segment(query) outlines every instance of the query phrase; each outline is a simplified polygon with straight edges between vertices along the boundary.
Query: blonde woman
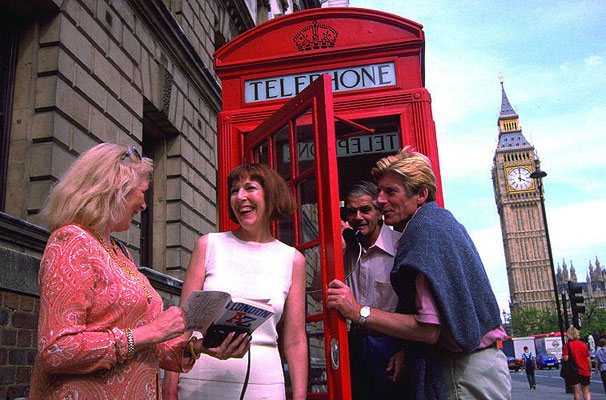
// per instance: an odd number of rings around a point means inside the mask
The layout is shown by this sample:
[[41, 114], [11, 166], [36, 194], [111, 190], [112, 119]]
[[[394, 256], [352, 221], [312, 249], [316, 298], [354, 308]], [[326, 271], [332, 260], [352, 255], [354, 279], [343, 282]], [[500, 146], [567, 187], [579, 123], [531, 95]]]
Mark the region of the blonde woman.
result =
[[572, 326], [567, 329], [568, 344], [563, 349], [563, 360], [568, 362], [569, 356], [569, 347], [575, 362], [578, 367], [578, 376], [571, 380], [567, 380], [566, 383], [572, 387], [574, 399], [579, 400], [581, 399], [581, 391], [584, 400], [591, 400], [591, 395], [589, 389], [592, 374], [591, 369], [591, 357], [587, 345], [581, 341], [579, 331], [574, 327]]
[[[194, 362], [191, 352], [203, 351], [202, 345], [177, 337], [184, 332], [185, 322], [183, 311], [176, 306], [163, 311], [162, 299], [136, 267], [130, 254], [111, 237], [112, 233], [127, 230], [136, 214], [146, 208], [144, 198], [153, 168], [151, 160], [140, 156], [135, 147], [106, 143], [97, 145], [81, 155], [52, 189], [43, 212], [48, 227], [52, 232], [42, 258], [39, 274], [40, 309], [38, 329], [38, 348], [30, 390], [29, 399], [155, 399], [159, 397], [158, 382], [158, 367], [176, 371], [189, 371]], [[228, 346], [227, 342], [211, 353], [221, 357], [242, 356], [248, 347], [237, 341]]]

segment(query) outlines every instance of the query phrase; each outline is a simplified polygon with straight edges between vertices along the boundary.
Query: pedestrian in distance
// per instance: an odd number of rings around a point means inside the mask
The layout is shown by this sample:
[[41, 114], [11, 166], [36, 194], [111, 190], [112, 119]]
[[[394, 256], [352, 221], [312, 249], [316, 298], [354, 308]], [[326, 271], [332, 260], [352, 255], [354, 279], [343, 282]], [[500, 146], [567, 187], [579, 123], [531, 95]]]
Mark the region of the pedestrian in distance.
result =
[[596, 374], [599, 373], [606, 393], [606, 338], [601, 338], [598, 343], [599, 347], [595, 354], [595, 363], [596, 361], [595, 370]]
[[536, 389], [535, 371], [537, 367], [536, 362], [536, 358], [534, 354], [530, 352], [527, 346], [524, 346], [524, 352], [522, 355], [522, 368], [525, 370], [530, 388], [531, 389]]
[[[581, 341], [579, 331], [574, 327], [572, 326], [567, 329], [568, 341], [573, 356], [578, 368], [578, 376], [570, 380], [567, 380], [566, 383], [571, 386], [573, 390], [574, 400], [580, 400], [582, 391], [583, 400], [591, 400], [591, 395], [589, 389], [590, 381], [592, 373], [591, 370], [591, 357], [587, 345]], [[568, 346], [564, 346], [563, 351], [563, 360], [567, 362], [569, 358], [568, 351]]]

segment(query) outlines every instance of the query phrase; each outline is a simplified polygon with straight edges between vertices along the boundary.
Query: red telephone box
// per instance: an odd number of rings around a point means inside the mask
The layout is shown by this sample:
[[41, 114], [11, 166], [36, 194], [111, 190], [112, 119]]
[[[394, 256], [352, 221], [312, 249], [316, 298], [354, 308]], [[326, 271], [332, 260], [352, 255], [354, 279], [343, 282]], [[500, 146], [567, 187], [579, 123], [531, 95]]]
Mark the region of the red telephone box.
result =
[[[340, 229], [339, 201], [350, 186], [358, 180], [370, 180], [370, 170], [379, 158], [396, 152], [403, 146], [411, 145], [431, 159], [438, 182], [438, 202], [442, 202], [437, 145], [430, 104], [431, 98], [424, 86], [424, 36], [421, 25], [397, 16], [377, 11], [353, 8], [325, 8], [302, 11], [268, 21], [235, 38], [215, 53], [215, 69], [222, 80], [223, 110], [218, 116], [219, 156], [218, 187], [220, 229], [224, 231], [235, 228], [228, 216], [226, 177], [231, 169], [245, 162], [262, 162], [272, 167], [287, 180], [298, 202], [297, 215], [274, 223], [275, 236], [300, 250], [305, 255], [309, 287], [315, 274], [321, 274], [324, 287], [333, 278], [344, 279]], [[307, 298], [307, 326], [310, 360], [309, 398], [351, 399], [346, 324], [337, 312], [325, 310], [322, 301], [313, 300], [310, 287]]]

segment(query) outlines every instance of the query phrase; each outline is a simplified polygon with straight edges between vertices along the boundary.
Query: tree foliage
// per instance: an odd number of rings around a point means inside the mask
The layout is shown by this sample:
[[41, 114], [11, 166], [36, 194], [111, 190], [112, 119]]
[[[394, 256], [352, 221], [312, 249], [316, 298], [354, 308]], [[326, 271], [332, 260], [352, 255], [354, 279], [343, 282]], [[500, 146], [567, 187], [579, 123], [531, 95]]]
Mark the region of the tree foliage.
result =
[[581, 315], [582, 324], [580, 332], [582, 337], [588, 336], [590, 334], [595, 335], [599, 333], [606, 333], [606, 309], [600, 306], [598, 302], [594, 299], [585, 299], [585, 313]]
[[558, 317], [556, 311], [550, 309], [538, 310], [532, 307], [522, 306], [518, 306], [511, 315], [512, 335], [517, 336], [526, 336], [536, 334], [541, 334], [555, 332], [559, 332], [558, 321]]
[[[517, 306], [511, 316], [510, 321], [513, 331], [512, 336], [525, 336], [555, 332], [559, 332], [557, 311], [550, 309], [538, 310], [532, 307], [524, 306]], [[595, 337], [600, 333], [606, 334], [606, 309], [593, 299], [585, 299], [585, 313], [581, 315], [582, 324], [580, 332], [581, 337], [586, 337], [590, 334]], [[568, 318], [569, 323], [572, 323], [570, 314]], [[568, 326], [563, 326], [565, 332]]]

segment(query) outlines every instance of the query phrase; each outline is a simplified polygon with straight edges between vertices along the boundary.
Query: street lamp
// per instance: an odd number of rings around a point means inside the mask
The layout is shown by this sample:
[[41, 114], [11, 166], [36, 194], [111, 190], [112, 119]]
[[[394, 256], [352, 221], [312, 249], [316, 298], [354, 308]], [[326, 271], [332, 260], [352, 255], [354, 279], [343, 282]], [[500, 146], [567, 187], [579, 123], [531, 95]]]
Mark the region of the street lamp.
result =
[[547, 176], [547, 173], [539, 169], [537, 169], [529, 176], [537, 181], [540, 199], [541, 208], [542, 212], [548, 251], [550, 266], [557, 310], [559, 327], [563, 349], [566, 344], [564, 339], [563, 322], [560, 306], [559, 295], [557, 287], [556, 276], [554, 268], [553, 258], [549, 234], [546, 214], [545, 209], [542, 179]]

